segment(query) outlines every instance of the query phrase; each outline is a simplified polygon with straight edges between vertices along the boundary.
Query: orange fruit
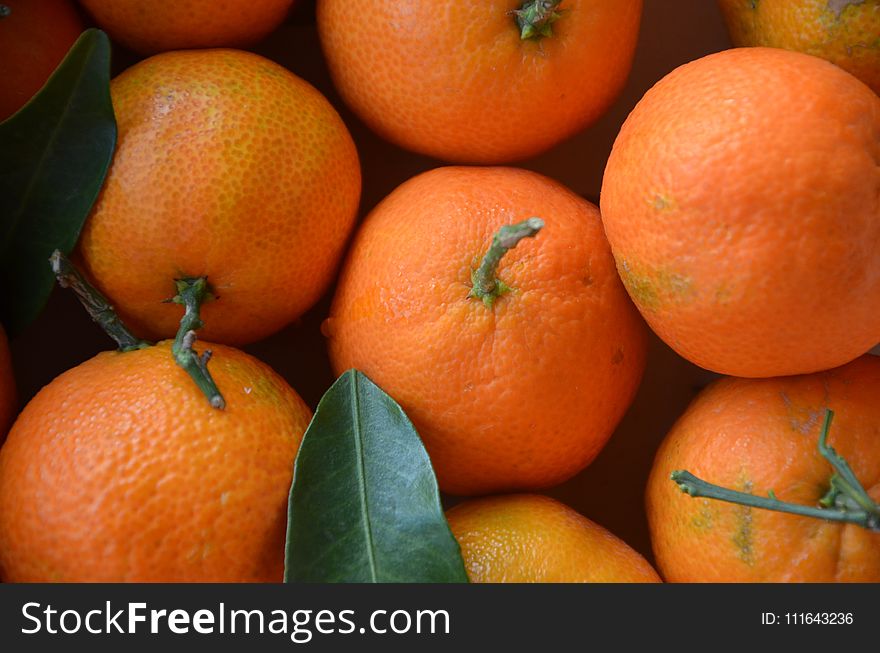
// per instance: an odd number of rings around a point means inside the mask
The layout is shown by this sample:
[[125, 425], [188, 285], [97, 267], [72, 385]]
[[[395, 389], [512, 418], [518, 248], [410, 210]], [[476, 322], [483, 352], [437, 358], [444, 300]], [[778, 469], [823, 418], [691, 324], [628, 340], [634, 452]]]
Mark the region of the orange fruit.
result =
[[295, 454], [311, 413], [296, 393], [267, 366], [237, 349], [201, 343], [214, 353], [209, 368], [228, 404], [224, 411], [211, 408], [202, 392], [173, 360], [169, 341], [150, 348], [126, 352], [104, 352], [53, 380], [23, 410], [0, 453], [0, 575], [4, 581], [93, 581], [136, 582], [159, 581], [282, 581], [287, 499]]
[[4, 438], [8, 427], [11, 423], [16, 408], [17, 396], [10, 355], [6, 334], [1, 324], [0, 326], [0, 443]]
[[[456, 0], [418, 0], [377, 5], [371, 0], [319, 0], [317, 7], [319, 37], [336, 86], [347, 103], [377, 133], [400, 146], [449, 161], [473, 163], [503, 163], [538, 154], [593, 123], [607, 109], [622, 88], [629, 73], [637, 41], [642, 0], [594, 0], [590, 2], [531, 0], [484, 0], [475, 3]], [[547, 6], [546, 19], [556, 18], [548, 27], [553, 33], [524, 39], [516, 12], [537, 4]]]
[[738, 46], [766, 46], [798, 51], [823, 58], [843, 68], [869, 85], [875, 92], [880, 93], [880, 1], [875, 0], [718, 0], [734, 44]]
[[470, 581], [478, 583], [529, 582], [574, 583], [660, 582], [658, 575], [645, 559], [625, 543], [603, 528], [561, 503], [545, 496], [522, 494], [468, 500], [452, 508], [447, 514], [450, 527], [460, 546]]
[[657, 453], [647, 490], [647, 506], [652, 543], [661, 575], [670, 582], [783, 582], [880, 581], [880, 533], [871, 533], [862, 527], [686, 496], [670, 478], [671, 471], [683, 469], [712, 484], [765, 497], [772, 490], [780, 500], [815, 507], [829, 489], [833, 469], [820, 454], [817, 445], [826, 408], [836, 411], [827, 442], [846, 460], [874, 502], [880, 498], [880, 358], [866, 355], [838, 369], [807, 375], [766, 379], [722, 378], [702, 392], [674, 426]]
[[0, 10], [0, 80], [0, 121], [5, 120], [21, 108], [44, 84], [82, 32], [83, 26], [74, 6], [67, 0], [3, 0], [2, 5], [6, 11]]
[[150, 54], [170, 50], [219, 47], [238, 47], [250, 45], [262, 39], [282, 23], [294, 0], [160, 0], [152, 0], [148, 3], [138, 0], [80, 0], [96, 21], [113, 39], [142, 54]]
[[180, 317], [179, 306], [162, 302], [175, 293], [173, 278], [206, 276], [216, 298], [203, 306], [205, 339], [237, 344], [255, 341], [295, 320], [319, 298], [331, 280], [356, 216], [360, 191], [360, 170], [355, 146], [343, 122], [325, 98], [304, 81], [273, 62], [245, 51], [203, 50], [160, 54], [133, 66], [112, 81], [111, 92], [120, 134], [111, 169], [83, 232], [78, 250], [86, 272], [134, 330], [153, 339], [175, 335]]
[[[338, 288], [324, 329], [334, 370], [360, 369], [400, 403], [422, 436], [443, 490], [457, 495], [552, 486], [582, 470], [599, 452], [632, 400], [645, 364], [646, 332], [617, 277], [596, 207], [556, 182], [535, 173], [517, 169], [449, 167], [426, 172], [401, 185], [371, 212], [358, 232], [340, 276]], [[502, 256], [496, 278], [511, 289], [488, 306], [472, 294], [472, 275], [500, 227], [532, 217], [544, 217], [547, 227]]]
[[880, 339], [880, 206], [880, 98], [854, 77], [822, 59], [774, 48], [740, 48], [717, 53], [677, 68], [648, 91], [624, 123], [606, 166], [601, 196], [603, 222], [624, 284], [650, 326], [678, 353], [704, 368], [735, 376], [762, 377], [814, 372], [843, 364], [870, 350]]

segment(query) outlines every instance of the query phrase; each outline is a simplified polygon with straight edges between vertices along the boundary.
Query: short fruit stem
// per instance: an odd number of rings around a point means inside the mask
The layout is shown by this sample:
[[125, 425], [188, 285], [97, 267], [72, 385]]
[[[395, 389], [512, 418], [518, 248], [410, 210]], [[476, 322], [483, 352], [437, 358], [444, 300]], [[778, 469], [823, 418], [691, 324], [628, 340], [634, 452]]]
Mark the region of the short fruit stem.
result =
[[696, 498], [709, 498], [751, 507], [782, 512], [824, 520], [855, 524], [871, 531], [880, 532], [880, 505], [873, 501], [852, 471], [845, 459], [826, 443], [833, 416], [833, 411], [827, 409], [818, 445], [820, 453], [831, 465], [835, 471], [831, 478], [831, 490], [820, 502], [820, 508], [780, 501], [771, 490], [767, 498], [727, 489], [701, 480], [689, 472], [681, 470], [675, 471], [670, 476], [682, 491]]
[[60, 286], [74, 291], [83, 306], [90, 316], [117, 344], [121, 352], [149, 347], [151, 343], [135, 337], [121, 320], [107, 300], [82, 274], [60, 250], [55, 250], [49, 260], [51, 266]]
[[200, 317], [200, 308], [202, 303], [211, 297], [211, 292], [205, 277], [176, 280], [177, 294], [171, 301], [183, 305], [186, 309], [172, 348], [176, 363], [186, 371], [207, 398], [211, 406], [218, 409], [224, 409], [226, 405], [225, 401], [207, 367], [212, 354], [208, 349], [200, 356], [194, 349], [196, 331], [204, 325]]
[[2, 4], [0, 4], [0, 18], [4, 18], [10, 15], [11, 15], [12, 11], [10, 7], [6, 5]]
[[488, 308], [492, 308], [495, 300], [502, 295], [510, 291], [510, 287], [496, 277], [498, 264], [506, 252], [516, 246], [523, 238], [535, 236], [544, 226], [544, 221], [536, 217], [532, 217], [520, 223], [504, 226], [494, 235], [492, 243], [477, 269], [473, 271], [471, 277], [472, 287], [468, 296], [480, 299]]
[[533, 40], [537, 41], [543, 38], [553, 36], [552, 26], [561, 16], [563, 12], [556, 10], [562, 0], [529, 0], [522, 5], [520, 9], [512, 11], [522, 40]]

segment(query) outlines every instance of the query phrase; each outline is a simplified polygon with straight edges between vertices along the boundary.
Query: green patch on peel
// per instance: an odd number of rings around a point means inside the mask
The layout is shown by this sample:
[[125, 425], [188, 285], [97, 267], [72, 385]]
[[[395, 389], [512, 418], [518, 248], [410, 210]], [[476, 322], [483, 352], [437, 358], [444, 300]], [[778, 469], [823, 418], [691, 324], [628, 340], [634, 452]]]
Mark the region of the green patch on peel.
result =
[[666, 211], [675, 208], [674, 202], [672, 198], [667, 195], [661, 194], [656, 194], [652, 202], [652, 205], [655, 210], [660, 211]]
[[715, 512], [712, 508], [712, 504], [709, 499], [702, 500], [699, 512], [692, 518], [691, 523], [693, 527], [699, 530], [711, 530], [714, 525]]
[[617, 264], [618, 272], [628, 292], [637, 305], [641, 308], [652, 311], [656, 311], [666, 304], [678, 304], [685, 303], [691, 299], [694, 293], [691, 278], [666, 269], [654, 270], [634, 266], [624, 259], [618, 259]]
[[[736, 526], [735, 532], [732, 538], [732, 542], [736, 548], [739, 559], [749, 566], [753, 566], [755, 561], [753, 543], [753, 519], [752, 508], [747, 506], [738, 505], [734, 507], [735, 512]], [[741, 484], [741, 491], [751, 493], [753, 485], [752, 480], [746, 479]]]

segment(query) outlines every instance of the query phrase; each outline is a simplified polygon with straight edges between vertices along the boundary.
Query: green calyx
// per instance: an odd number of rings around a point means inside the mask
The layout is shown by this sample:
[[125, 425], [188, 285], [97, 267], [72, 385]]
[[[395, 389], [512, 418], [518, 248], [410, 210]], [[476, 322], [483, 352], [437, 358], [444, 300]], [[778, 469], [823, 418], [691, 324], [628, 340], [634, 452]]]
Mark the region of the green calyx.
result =
[[512, 290], [512, 288], [496, 277], [497, 269], [501, 259], [508, 250], [514, 248], [523, 238], [534, 237], [544, 226], [544, 221], [536, 216], [516, 224], [504, 226], [494, 235], [492, 243], [477, 269], [473, 270], [471, 276], [472, 286], [468, 296], [480, 299], [487, 308], [492, 309], [496, 299]]
[[175, 279], [177, 295], [168, 301], [183, 305], [185, 312], [172, 347], [172, 352], [178, 365], [186, 371], [207, 398], [211, 406], [217, 409], [225, 409], [226, 403], [207, 368], [212, 353], [209, 349], [200, 355], [195, 351], [196, 331], [205, 325], [200, 317], [200, 307], [204, 302], [214, 298], [206, 277]]
[[818, 507], [790, 503], [779, 500], [771, 489], [766, 498], [724, 488], [704, 481], [684, 470], [673, 471], [671, 478], [682, 491], [695, 498], [709, 498], [745, 506], [781, 512], [830, 521], [855, 524], [873, 532], [880, 532], [880, 505], [871, 498], [853, 472], [846, 460], [826, 443], [834, 412], [827, 409], [818, 445], [819, 452], [829, 463], [834, 471], [830, 481], [830, 490], [819, 502]]
[[4, 18], [12, 14], [12, 10], [9, 6], [2, 4], [0, 4], [0, 18]]
[[522, 5], [519, 10], [512, 10], [522, 40], [531, 40], [538, 41], [543, 38], [552, 36], [553, 32], [552, 25], [561, 17], [563, 12], [557, 9], [562, 0], [529, 0]]

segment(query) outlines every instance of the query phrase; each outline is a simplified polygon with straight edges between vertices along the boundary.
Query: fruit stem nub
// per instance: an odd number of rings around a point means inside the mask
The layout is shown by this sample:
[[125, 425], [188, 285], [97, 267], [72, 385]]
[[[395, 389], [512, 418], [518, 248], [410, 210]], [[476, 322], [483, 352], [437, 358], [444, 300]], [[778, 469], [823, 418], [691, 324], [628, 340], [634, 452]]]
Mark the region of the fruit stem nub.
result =
[[0, 4], [0, 18], [4, 18], [12, 14], [12, 9], [8, 6], [4, 4]]
[[855, 524], [871, 531], [880, 532], [880, 505], [871, 499], [843, 457], [826, 443], [834, 413], [827, 408], [818, 444], [819, 453], [828, 460], [835, 472], [831, 479], [831, 489], [820, 502], [820, 508], [780, 501], [771, 489], [767, 498], [727, 489], [704, 481], [687, 471], [679, 470], [672, 472], [671, 478], [683, 492], [695, 498], [709, 498], [751, 507], [782, 512], [825, 520]]
[[201, 356], [193, 349], [197, 338], [196, 331], [204, 325], [200, 317], [200, 305], [212, 296], [206, 277], [175, 279], [177, 295], [169, 301], [184, 305], [185, 312], [175, 339], [172, 350], [176, 363], [186, 371], [206, 397], [213, 408], [224, 409], [226, 405], [225, 401], [207, 367], [212, 351], [206, 350]]
[[512, 289], [496, 277], [498, 265], [501, 259], [508, 250], [514, 248], [523, 238], [535, 236], [544, 226], [544, 221], [537, 217], [532, 217], [517, 224], [502, 226], [494, 236], [492, 243], [477, 269], [473, 271], [471, 277], [472, 287], [468, 296], [480, 299], [487, 307], [491, 309], [496, 299]]
[[121, 320], [106, 298], [94, 287], [62, 252], [56, 249], [49, 258], [50, 265], [60, 286], [73, 290], [82, 305], [90, 316], [117, 344], [120, 351], [128, 351], [150, 347], [152, 343], [135, 337]]
[[533, 40], [537, 41], [543, 38], [553, 36], [552, 25], [561, 17], [562, 12], [556, 10], [562, 0], [528, 0], [517, 10], [512, 11], [519, 31], [521, 40]]

